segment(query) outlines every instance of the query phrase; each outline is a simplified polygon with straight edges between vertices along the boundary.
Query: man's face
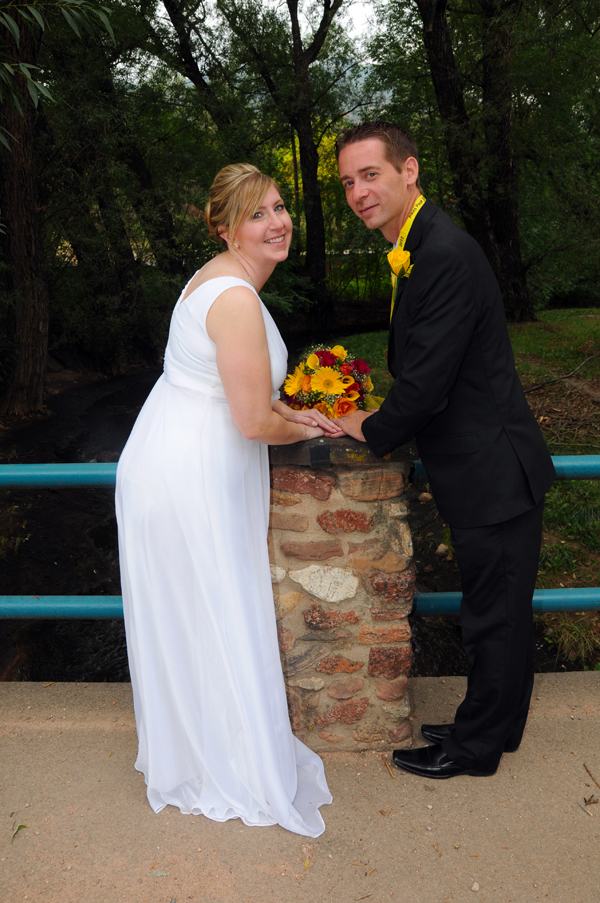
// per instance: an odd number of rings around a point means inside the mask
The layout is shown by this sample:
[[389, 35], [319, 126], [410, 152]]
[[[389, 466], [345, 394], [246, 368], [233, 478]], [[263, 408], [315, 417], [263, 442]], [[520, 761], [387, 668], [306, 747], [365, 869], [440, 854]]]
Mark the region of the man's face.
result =
[[350, 207], [369, 229], [380, 229], [389, 242], [396, 242], [400, 229], [400, 224], [411, 204], [415, 193], [414, 180], [408, 171], [410, 167], [405, 164], [400, 172], [387, 160], [383, 143], [377, 138], [369, 138], [365, 140], [347, 145], [340, 153], [338, 163], [341, 180], [346, 192], [346, 197]]

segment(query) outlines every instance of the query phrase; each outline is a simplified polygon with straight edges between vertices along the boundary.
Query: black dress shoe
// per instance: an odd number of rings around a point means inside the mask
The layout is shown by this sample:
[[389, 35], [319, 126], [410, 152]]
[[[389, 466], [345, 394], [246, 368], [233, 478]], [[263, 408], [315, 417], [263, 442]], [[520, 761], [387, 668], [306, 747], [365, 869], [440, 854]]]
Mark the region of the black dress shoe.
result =
[[484, 770], [465, 767], [451, 760], [444, 752], [440, 745], [436, 745], [417, 749], [397, 750], [393, 751], [393, 760], [395, 765], [419, 776], [439, 779], [443, 779], [461, 775], [478, 776], [491, 776], [496, 772], [497, 768]]
[[[440, 743], [449, 736], [453, 724], [423, 725], [421, 728], [422, 737], [434, 743]], [[504, 748], [504, 752], [511, 753], [516, 751], [520, 744], [516, 744], [507, 742]]]

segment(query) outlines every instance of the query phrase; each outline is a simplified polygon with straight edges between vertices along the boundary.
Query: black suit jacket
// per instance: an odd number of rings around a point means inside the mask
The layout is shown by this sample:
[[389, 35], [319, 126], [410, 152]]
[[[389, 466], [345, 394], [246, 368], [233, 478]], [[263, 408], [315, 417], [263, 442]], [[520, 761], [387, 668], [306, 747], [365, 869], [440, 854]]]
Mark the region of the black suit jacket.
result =
[[517, 376], [499, 288], [488, 261], [478, 243], [428, 200], [412, 224], [405, 247], [414, 265], [409, 278], [399, 279], [389, 337], [388, 364], [394, 383], [380, 410], [364, 421], [363, 432], [369, 447], [380, 457], [414, 437], [440, 513], [450, 526], [473, 527], [502, 522], [529, 510], [541, 500], [556, 476], [551, 458]]

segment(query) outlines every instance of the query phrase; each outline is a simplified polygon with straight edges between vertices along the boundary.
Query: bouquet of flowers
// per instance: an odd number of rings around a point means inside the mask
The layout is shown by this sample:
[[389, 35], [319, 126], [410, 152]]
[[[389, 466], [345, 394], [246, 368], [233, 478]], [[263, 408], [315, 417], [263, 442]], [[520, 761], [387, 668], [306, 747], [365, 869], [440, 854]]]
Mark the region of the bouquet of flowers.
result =
[[348, 352], [340, 344], [330, 348], [317, 347], [295, 368], [294, 373], [288, 375], [284, 383], [285, 401], [292, 408], [298, 410], [317, 409], [327, 417], [338, 419], [359, 409], [368, 410], [377, 410], [383, 399], [372, 395], [373, 385], [370, 375], [370, 368], [363, 359], [348, 359]]

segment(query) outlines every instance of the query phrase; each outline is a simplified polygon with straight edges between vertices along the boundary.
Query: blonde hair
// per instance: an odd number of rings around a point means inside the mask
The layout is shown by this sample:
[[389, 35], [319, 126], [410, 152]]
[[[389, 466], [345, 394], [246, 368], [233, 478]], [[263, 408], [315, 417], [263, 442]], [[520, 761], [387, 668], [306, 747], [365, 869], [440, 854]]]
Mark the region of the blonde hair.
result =
[[220, 241], [227, 247], [227, 243], [220, 233], [224, 230], [229, 230], [230, 240], [234, 241], [236, 232], [244, 216], [255, 212], [271, 187], [279, 188], [272, 178], [266, 175], [251, 164], [245, 163], [227, 165], [217, 173], [209, 192], [209, 200], [205, 208], [205, 220], [212, 239]]

